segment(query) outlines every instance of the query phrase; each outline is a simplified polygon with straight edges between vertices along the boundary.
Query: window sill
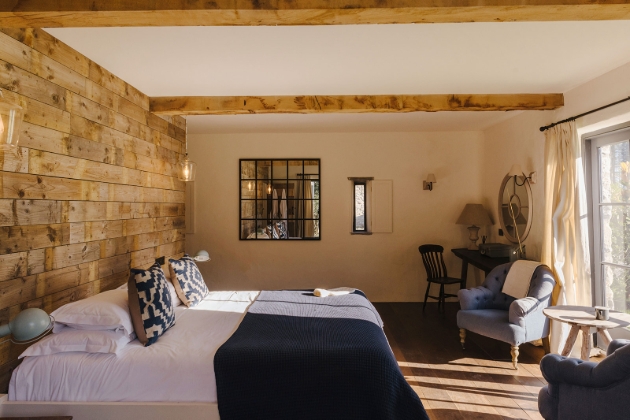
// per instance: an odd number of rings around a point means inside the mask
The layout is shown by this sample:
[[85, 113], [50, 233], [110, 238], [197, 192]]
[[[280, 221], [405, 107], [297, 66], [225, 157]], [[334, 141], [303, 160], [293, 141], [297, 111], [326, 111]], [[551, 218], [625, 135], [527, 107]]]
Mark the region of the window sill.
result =
[[372, 232], [350, 232], [351, 235], [372, 235]]

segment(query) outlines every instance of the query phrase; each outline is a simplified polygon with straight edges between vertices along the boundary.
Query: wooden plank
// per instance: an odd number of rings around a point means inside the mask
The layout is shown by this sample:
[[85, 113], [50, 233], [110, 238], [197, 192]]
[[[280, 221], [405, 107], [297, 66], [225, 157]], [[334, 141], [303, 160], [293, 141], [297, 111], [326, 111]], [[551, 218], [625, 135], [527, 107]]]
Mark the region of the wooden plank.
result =
[[97, 241], [91, 242], [68, 245], [51, 248], [46, 248], [46, 267], [47, 271], [63, 268], [73, 265], [98, 260], [100, 257], [100, 243]]
[[14, 210], [15, 200], [7, 199], [0, 199], [0, 226], [11, 226], [15, 225], [15, 221], [16, 219], [14, 215]]
[[32, 225], [16, 226], [0, 227], [0, 254], [6, 254], [53, 246], [65, 245], [70, 243], [70, 224], [51, 224], [47, 225]]
[[28, 71], [32, 71], [32, 50], [28, 46], [6, 34], [0, 34], [0, 60], [1, 60]]
[[60, 269], [37, 274], [38, 284], [44, 289], [40, 292], [42, 296], [48, 295], [83, 284], [88, 282], [90, 273], [89, 266], [90, 262], [84, 264], [74, 265]]
[[123, 236], [123, 220], [115, 220], [111, 221], [103, 221], [85, 222], [85, 241], [91, 241], [107, 239]]
[[[149, 110], [149, 101], [148, 97], [135, 88], [134, 88], [101, 66], [91, 61], [90, 60], [89, 79], [109, 90], [141, 107], [146, 110]], [[0, 8], [0, 19], [2, 14], [2, 13]]]
[[303, 0], [262, 2], [255, 0], [217, 0], [210, 2], [198, 0], [157, 2], [149, 0], [139, 0], [123, 2], [112, 2], [104, 0], [77, 0], [70, 2], [60, 2], [52, 0], [16, 0], [0, 6], [0, 18], [6, 27], [72, 27], [147, 26], [204, 26], [311, 25], [433, 23], [529, 21], [604, 20], [630, 19], [630, 11], [623, 0], [603, 1], [581, 0], [541, 0], [537, 1], [501, 0], [479, 1], [472, 0], [453, 2], [446, 0], [341, 0], [332, 3], [326, 0]]
[[58, 85], [65, 88], [69, 91], [86, 96], [86, 79], [78, 73], [49, 57], [37, 51], [32, 51], [32, 72], [37, 75]]
[[122, 272], [129, 272], [131, 259], [131, 254], [129, 253], [120, 255], [109, 258], [99, 260], [98, 269], [98, 279], [103, 278], [115, 274]]
[[41, 150], [61, 154], [68, 154], [68, 143], [69, 135], [63, 132], [37, 125], [24, 122], [22, 126], [19, 143], [20, 146], [35, 150]]
[[179, 115], [218, 115], [280, 113], [370, 113], [461, 111], [499, 111], [522, 110], [551, 110], [563, 106], [563, 94], [446, 94], [442, 95], [362, 95], [312, 96], [230, 96], [202, 97], [151, 97], [151, 111], [158, 114]]
[[0, 170], [9, 172], [13, 172], [28, 173], [28, 156], [29, 152], [28, 149], [22, 147], [12, 150], [0, 149]]
[[0, 60], [0, 68], [3, 68], [0, 72], [0, 89], [12, 91], [60, 109], [65, 111], [65, 98], [66, 90], [63, 88], [51, 82], [13, 65], [3, 60]]
[[58, 224], [63, 222], [63, 205], [61, 201], [45, 200], [10, 200], [14, 202], [15, 209], [13, 213], [16, 221], [15, 224], [20, 226], [45, 224]]
[[20, 105], [24, 111], [24, 122], [53, 129], [61, 132], [68, 133], [70, 129], [70, 114], [62, 109], [57, 108], [8, 90], [3, 90], [3, 98], [9, 102]]

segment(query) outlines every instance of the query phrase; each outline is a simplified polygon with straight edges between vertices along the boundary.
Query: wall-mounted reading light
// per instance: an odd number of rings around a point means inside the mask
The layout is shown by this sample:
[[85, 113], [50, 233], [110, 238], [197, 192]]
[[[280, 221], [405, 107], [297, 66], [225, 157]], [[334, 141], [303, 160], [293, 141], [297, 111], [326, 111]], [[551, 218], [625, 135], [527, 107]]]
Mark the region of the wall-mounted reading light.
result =
[[[509, 172], [508, 176], [514, 177], [514, 181], [517, 186], [523, 186], [527, 180], [531, 184], [535, 184], [537, 181], [537, 172], [531, 172], [528, 177], [523, 173], [521, 166], [518, 164], [513, 164]], [[520, 183], [518, 182], [518, 178], [523, 178], [523, 181]]]
[[432, 191], [434, 182], [435, 183], [437, 183], [435, 176], [433, 173], [429, 173], [426, 180], [424, 181], [423, 182], [423, 190], [427, 190]]
[[199, 262], [203, 262], [210, 261], [211, 259], [208, 252], [205, 250], [201, 250], [192, 258], [196, 261]]

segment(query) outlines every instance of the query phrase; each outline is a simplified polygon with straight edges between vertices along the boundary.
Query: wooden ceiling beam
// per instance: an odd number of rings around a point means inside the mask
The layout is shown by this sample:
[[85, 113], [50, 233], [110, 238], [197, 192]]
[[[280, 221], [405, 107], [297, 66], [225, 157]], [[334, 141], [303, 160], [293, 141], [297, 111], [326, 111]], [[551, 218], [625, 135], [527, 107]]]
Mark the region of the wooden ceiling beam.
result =
[[158, 97], [150, 98], [150, 109], [153, 113], [167, 115], [222, 115], [245, 114], [286, 113], [389, 113], [453, 111], [500, 111], [523, 110], [552, 110], [564, 105], [563, 94], [433, 94], [431, 95], [342, 95], [328, 96], [324, 95], [308, 96], [217, 96], [195, 97]]
[[300, 25], [381, 24], [477, 22], [608, 20], [630, 20], [630, 5], [628, 0], [213, 0], [117, 0], [3, 0], [0, 4], [0, 27], [101, 27], [124, 26], [221, 26]]

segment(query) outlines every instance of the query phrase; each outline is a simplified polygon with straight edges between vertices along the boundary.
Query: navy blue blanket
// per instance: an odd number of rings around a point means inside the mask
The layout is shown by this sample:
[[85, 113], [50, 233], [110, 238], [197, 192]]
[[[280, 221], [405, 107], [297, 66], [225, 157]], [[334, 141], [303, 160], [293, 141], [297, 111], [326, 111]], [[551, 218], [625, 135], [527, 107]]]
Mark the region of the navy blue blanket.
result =
[[428, 419], [420, 399], [404, 379], [382, 329], [382, 320], [373, 306], [361, 292], [335, 297], [317, 298], [309, 291], [263, 291], [249, 309], [235, 333], [219, 349], [214, 358], [220, 420], [309, 420], [327, 420], [376, 419], [383, 420]]

